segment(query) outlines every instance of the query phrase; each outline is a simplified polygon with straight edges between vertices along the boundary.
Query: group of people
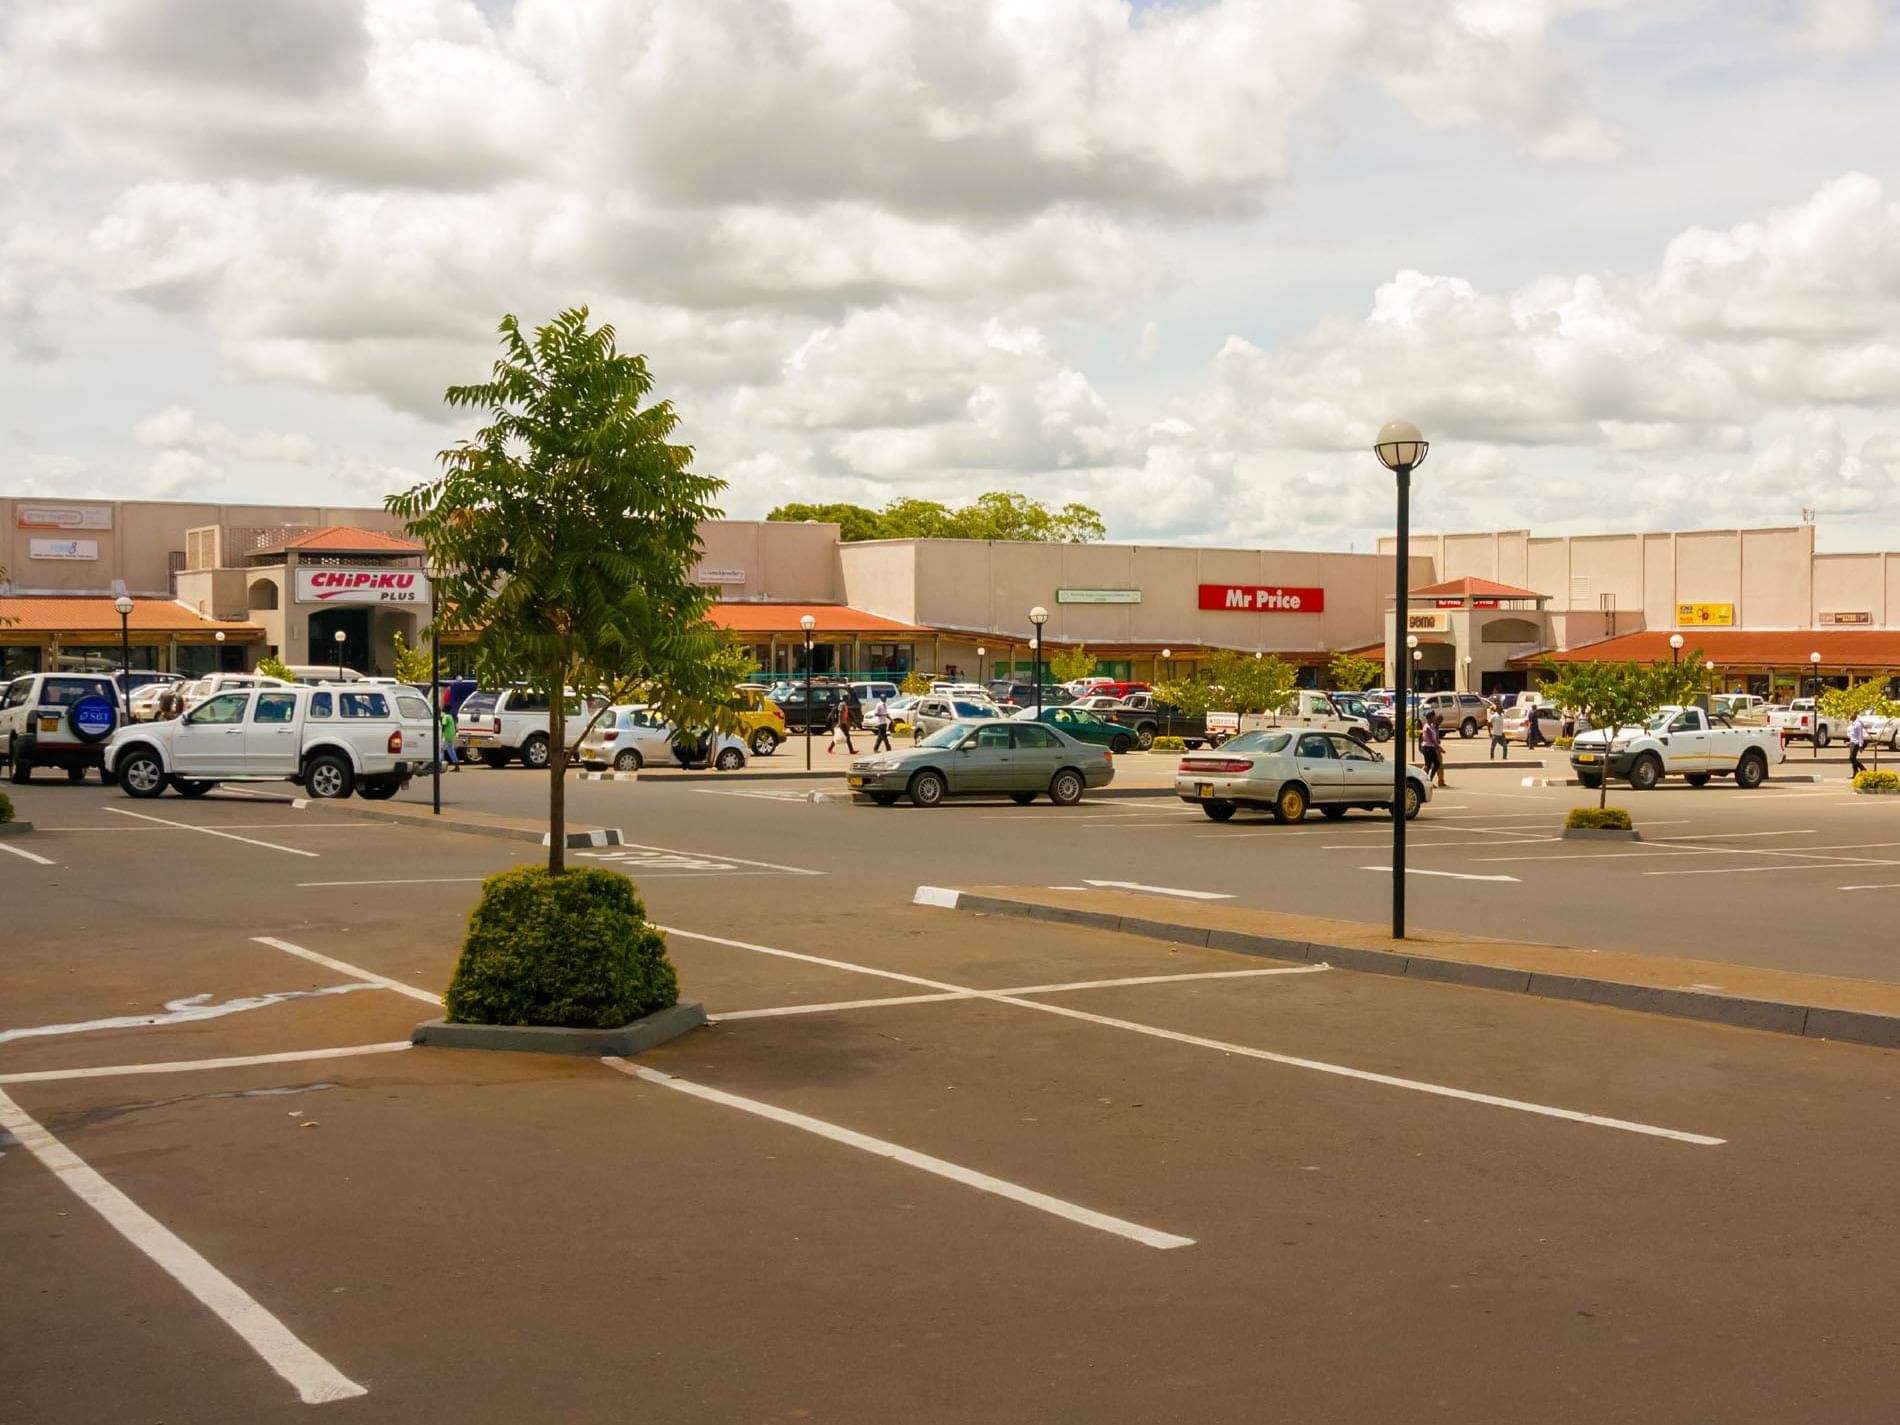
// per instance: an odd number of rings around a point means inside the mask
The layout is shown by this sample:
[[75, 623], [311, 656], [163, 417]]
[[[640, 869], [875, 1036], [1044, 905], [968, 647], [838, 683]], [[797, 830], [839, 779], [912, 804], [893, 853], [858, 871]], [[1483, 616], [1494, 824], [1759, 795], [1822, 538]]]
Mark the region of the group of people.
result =
[[[861, 711], [861, 702], [852, 690], [846, 689], [834, 706], [831, 724], [831, 734], [826, 753], [835, 753], [838, 741], [842, 739], [848, 754], [856, 755], [850, 732], [854, 726], [863, 728], [867, 722]], [[893, 750], [890, 735], [895, 719], [886, 696], [879, 694], [868, 716], [868, 725], [874, 734], [873, 752]]]
[[[1419, 737], [1421, 758], [1427, 774], [1437, 787], [1446, 787], [1443, 720], [1439, 712], [1434, 708], [1425, 714]], [[1509, 739], [1506, 727], [1502, 693], [1495, 691], [1486, 701], [1485, 724], [1489, 740], [1489, 759], [1502, 757], [1508, 761]], [[1550, 744], [1539, 728], [1538, 708], [1532, 706], [1524, 720], [1526, 746], [1529, 751]]]

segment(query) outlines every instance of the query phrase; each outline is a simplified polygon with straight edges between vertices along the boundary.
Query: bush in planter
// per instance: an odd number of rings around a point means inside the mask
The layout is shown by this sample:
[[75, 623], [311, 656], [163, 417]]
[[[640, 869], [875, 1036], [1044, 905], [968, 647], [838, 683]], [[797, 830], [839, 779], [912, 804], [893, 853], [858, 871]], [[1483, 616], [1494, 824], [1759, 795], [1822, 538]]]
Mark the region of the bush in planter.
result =
[[1182, 738], [1175, 736], [1157, 736], [1152, 740], [1151, 750], [1157, 752], [1182, 752], [1186, 750], [1186, 744]]
[[646, 922], [644, 906], [629, 879], [617, 873], [597, 868], [575, 869], [554, 876], [545, 867], [528, 866], [489, 876], [471, 918], [463, 951], [444, 1003], [453, 1022], [604, 1028], [617, 1027], [678, 1002], [677, 979], [660, 932]]
[[[1856, 791], [1900, 791], [1900, 777], [1891, 771], [1865, 770], [1856, 775], [1853, 780], [1853, 786]], [[0, 820], [8, 819], [0, 813]]]
[[11, 822], [15, 817], [15, 809], [9, 797], [4, 793], [0, 791], [0, 824]]
[[1555, 750], [1570, 750], [1574, 745], [1574, 737], [1560, 735], [1552, 740], [1552, 745]]
[[1600, 808], [1577, 807], [1569, 812], [1565, 824], [1567, 829], [1606, 830], [1628, 831], [1634, 829], [1627, 809], [1606, 807]]

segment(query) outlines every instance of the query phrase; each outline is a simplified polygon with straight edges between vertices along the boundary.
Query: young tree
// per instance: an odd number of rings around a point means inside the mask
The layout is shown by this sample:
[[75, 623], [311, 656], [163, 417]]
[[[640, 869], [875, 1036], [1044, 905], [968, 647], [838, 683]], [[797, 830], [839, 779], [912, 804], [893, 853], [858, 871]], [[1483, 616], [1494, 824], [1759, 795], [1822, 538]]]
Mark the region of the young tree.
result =
[[922, 696], [928, 693], [931, 680], [920, 671], [914, 669], [905, 675], [900, 685], [900, 693], [911, 696]]
[[1204, 718], [1208, 712], [1221, 706], [1222, 690], [1207, 680], [1191, 677], [1156, 683], [1152, 689], [1156, 701], [1170, 706], [1186, 718]]
[[295, 682], [295, 676], [285, 662], [277, 655], [267, 654], [257, 661], [254, 671], [260, 675], [277, 678], [287, 682]]
[[585, 307], [568, 310], [527, 336], [513, 314], [499, 324], [502, 351], [487, 382], [449, 388], [445, 398], [452, 409], [480, 411], [487, 420], [474, 437], [441, 453], [443, 473], [385, 502], [427, 548], [436, 578], [437, 629], [470, 634], [478, 664], [490, 677], [522, 680], [549, 696], [550, 874], [564, 871], [566, 741], [563, 735], [568, 689], [585, 687], [589, 671], [610, 668], [654, 682], [674, 708], [713, 712], [723, 633], [705, 620], [714, 592], [692, 577], [702, 552], [697, 526], [718, 514], [711, 502], [724, 482], [691, 471], [691, 448], [669, 442], [679, 420], [669, 401], [643, 405], [654, 384], [643, 357], [618, 351], [612, 326], [591, 327]]
[[[1679, 671], [1666, 664], [1647, 666], [1633, 662], [1580, 662], [1566, 665], [1562, 673], [1541, 683], [1540, 695], [1558, 706], [1574, 708], [1593, 728], [1605, 732], [1605, 751], [1620, 729], [1641, 726], [1661, 707], [1677, 700], [1669, 696], [1678, 689]], [[1600, 807], [1607, 804], [1608, 776], [1599, 776]]]
[[1090, 676], [1094, 673], [1097, 661], [1084, 645], [1078, 645], [1072, 649], [1060, 649], [1046, 657], [1045, 666], [1055, 682], [1066, 683]]
[[434, 662], [431, 652], [409, 648], [400, 632], [392, 634], [394, 651], [394, 675], [399, 681], [424, 687], [432, 682], [434, 675]]
[[1208, 680], [1221, 688], [1220, 699], [1214, 706], [1241, 713], [1275, 713], [1284, 710], [1292, 700], [1298, 685], [1296, 669], [1275, 655], [1257, 656], [1222, 650], [1209, 655], [1205, 668]]
[[[1843, 688], [1830, 688], [1820, 696], [1819, 711], [1828, 717], [1853, 722], [1864, 712], [1888, 719], [1900, 716], [1900, 704], [1887, 696], [1884, 684], [1878, 679], [1871, 679]], [[1873, 766], [1877, 771], [1879, 742], [1870, 737], [1869, 744], [1873, 749]]]
[[1331, 680], [1336, 688], [1352, 692], [1362, 691], [1378, 683], [1383, 674], [1383, 664], [1342, 651], [1331, 654], [1330, 665]]

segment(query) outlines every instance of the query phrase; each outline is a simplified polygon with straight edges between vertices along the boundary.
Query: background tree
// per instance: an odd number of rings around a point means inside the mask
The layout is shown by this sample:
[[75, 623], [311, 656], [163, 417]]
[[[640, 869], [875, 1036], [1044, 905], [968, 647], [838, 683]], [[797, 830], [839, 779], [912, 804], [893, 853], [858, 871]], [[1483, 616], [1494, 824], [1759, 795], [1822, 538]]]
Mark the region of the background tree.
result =
[[400, 631], [393, 633], [394, 663], [394, 675], [399, 681], [420, 686], [427, 686], [433, 681], [435, 669], [432, 653], [418, 648], [409, 648]]
[[1208, 712], [1221, 707], [1222, 690], [1206, 679], [1189, 677], [1161, 682], [1152, 686], [1155, 700], [1173, 708], [1186, 718], [1204, 718]]
[[1206, 661], [1205, 672], [1209, 681], [1221, 688], [1221, 701], [1214, 705], [1238, 713], [1276, 713], [1284, 710], [1292, 701], [1298, 685], [1297, 671], [1276, 655], [1257, 656], [1222, 650], [1211, 654]]
[[[1646, 666], [1633, 662], [1580, 662], [1566, 665], [1563, 673], [1541, 681], [1540, 695], [1558, 706], [1571, 708], [1588, 721], [1592, 729], [1605, 731], [1607, 745], [1620, 729], [1642, 726], [1662, 706], [1682, 700], [1673, 697], [1683, 669], [1673, 669], [1668, 665]], [[1608, 776], [1599, 776], [1600, 808], [1607, 803]]]
[[260, 675], [277, 678], [286, 682], [296, 682], [294, 673], [278, 655], [266, 654], [257, 661], [254, 672]]
[[911, 696], [923, 696], [929, 692], [930, 680], [921, 671], [913, 669], [905, 676], [900, 684], [900, 693]]
[[1341, 651], [1332, 653], [1330, 661], [1330, 674], [1334, 687], [1345, 691], [1358, 692], [1374, 686], [1383, 677], [1383, 665], [1376, 661]]
[[934, 500], [901, 497], [878, 510], [849, 503], [788, 503], [768, 511], [767, 520], [794, 522], [812, 520], [838, 523], [844, 543], [871, 539], [950, 538], [1067, 543], [1098, 542], [1106, 537], [1106, 526], [1098, 510], [1074, 501], [1054, 510], [1018, 492], [987, 492], [959, 510]]
[[[1820, 696], [1819, 711], [1827, 717], [1852, 722], [1864, 712], [1890, 719], [1900, 715], [1900, 704], [1887, 696], [1884, 684], [1875, 678], [1843, 688], [1830, 688]], [[1878, 770], [1879, 742], [1869, 737], [1869, 744], [1873, 749], [1873, 767]]]
[[606, 668], [651, 679], [674, 709], [711, 710], [717, 703], [723, 633], [705, 620], [715, 591], [692, 577], [702, 554], [698, 524], [719, 514], [711, 502], [724, 482], [691, 471], [691, 448], [669, 443], [679, 419], [669, 402], [642, 405], [654, 385], [643, 357], [618, 351], [612, 326], [590, 327], [585, 307], [566, 311], [527, 337], [512, 314], [500, 323], [501, 353], [487, 382], [449, 388], [445, 398], [452, 409], [480, 411], [487, 421], [472, 438], [441, 453], [443, 473], [385, 502], [427, 548], [436, 577], [437, 630], [470, 634], [478, 665], [491, 678], [522, 680], [549, 698], [549, 873], [565, 870], [566, 692]]
[[1045, 658], [1045, 665], [1052, 679], [1058, 683], [1069, 683], [1094, 674], [1097, 661], [1084, 645], [1078, 645], [1072, 649], [1059, 649]]

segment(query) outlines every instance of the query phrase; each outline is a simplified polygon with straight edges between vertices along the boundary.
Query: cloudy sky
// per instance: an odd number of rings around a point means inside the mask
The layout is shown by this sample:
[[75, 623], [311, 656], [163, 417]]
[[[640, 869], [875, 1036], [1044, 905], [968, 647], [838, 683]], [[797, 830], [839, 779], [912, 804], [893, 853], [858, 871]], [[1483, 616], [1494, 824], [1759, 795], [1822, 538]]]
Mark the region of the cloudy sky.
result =
[[367, 503], [421, 476], [462, 429], [445, 418], [441, 389], [484, 372], [502, 312], [533, 320], [583, 301], [648, 357], [704, 467], [728, 478], [727, 513], [754, 517], [784, 499], [962, 498], [993, 487], [1097, 505], [1117, 538], [1365, 548], [1390, 520], [1390, 485], [1364, 448], [1382, 419], [1407, 414], [1433, 437], [1414, 516], [1424, 528], [1659, 529], [1793, 522], [1813, 509], [1824, 549], [1900, 547], [1900, 5], [1891, 0], [322, 0], [0, 0], [0, 493]]

